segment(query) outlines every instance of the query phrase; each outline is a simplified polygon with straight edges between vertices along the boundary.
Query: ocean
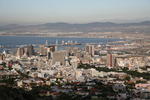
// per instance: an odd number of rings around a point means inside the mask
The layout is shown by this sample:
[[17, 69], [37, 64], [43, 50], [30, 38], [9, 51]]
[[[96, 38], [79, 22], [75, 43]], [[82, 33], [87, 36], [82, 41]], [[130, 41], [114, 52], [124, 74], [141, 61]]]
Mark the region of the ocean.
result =
[[[84, 44], [88, 43], [101, 44], [106, 44], [108, 42], [119, 41], [122, 39], [106, 38], [71, 38], [61, 37], [63, 38], [57, 37], [45, 37], [29, 36], [0, 36], [0, 51], [2, 51], [4, 49], [9, 49], [18, 47], [22, 45], [30, 45], [30, 44], [34, 45], [45, 44], [46, 40], [50, 46], [50, 44], [55, 44], [57, 43], [60, 44], [62, 41], [67, 42], [69, 41], [70, 42], [76, 43], [75, 42]], [[84, 45], [80, 45], [80, 47], [82, 46]]]

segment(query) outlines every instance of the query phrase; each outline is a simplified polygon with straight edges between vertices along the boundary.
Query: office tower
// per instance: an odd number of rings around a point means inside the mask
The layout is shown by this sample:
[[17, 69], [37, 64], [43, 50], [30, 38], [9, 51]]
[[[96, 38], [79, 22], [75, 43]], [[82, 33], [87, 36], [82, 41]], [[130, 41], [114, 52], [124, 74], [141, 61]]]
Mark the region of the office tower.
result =
[[52, 59], [52, 52], [55, 52], [56, 51], [56, 47], [58, 46], [53, 45], [46, 47], [47, 49], [47, 57], [48, 59]]
[[0, 61], [6, 60], [5, 59], [5, 55], [4, 54], [0, 54]]
[[24, 55], [24, 48], [18, 48], [17, 51], [16, 56], [20, 58]]
[[31, 44], [29, 50], [30, 51], [29, 54], [30, 56], [30, 54], [33, 55], [35, 54], [34, 48]]
[[56, 51], [52, 53], [52, 64], [55, 64], [56, 62], [60, 62], [61, 65], [65, 65], [65, 59], [66, 61], [65, 57], [67, 57], [67, 51], [63, 50], [59, 51]]
[[28, 49], [26, 48], [22, 48], [24, 49], [24, 53], [23, 56], [28, 57]]
[[52, 59], [52, 52], [48, 52], [47, 55], [47, 59]]
[[24, 48], [25, 53], [24, 51], [25, 55], [27, 55], [28, 57], [32, 57], [30, 56], [34, 55], [34, 49], [32, 45], [30, 45], [25, 47]]
[[115, 62], [116, 64], [115, 60], [116, 54], [114, 54], [108, 53], [107, 56], [107, 67], [115, 67]]
[[48, 59], [52, 59], [52, 53], [53, 49], [49, 47], [47, 49], [47, 57]]
[[28, 57], [32, 57], [30, 56], [34, 55], [34, 49], [32, 45], [28, 45], [30, 46], [25, 46], [17, 49], [17, 55], [16, 53], [17, 57], [21, 58], [23, 55]]
[[95, 49], [94, 51], [94, 45], [86, 45], [85, 50], [87, 52], [92, 56], [94, 56]]

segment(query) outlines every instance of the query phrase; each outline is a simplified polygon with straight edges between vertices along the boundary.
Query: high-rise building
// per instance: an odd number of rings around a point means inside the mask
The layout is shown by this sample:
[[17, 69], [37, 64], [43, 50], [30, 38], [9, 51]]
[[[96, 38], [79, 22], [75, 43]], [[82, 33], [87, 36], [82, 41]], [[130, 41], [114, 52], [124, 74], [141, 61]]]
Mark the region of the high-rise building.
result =
[[52, 59], [52, 52], [48, 52], [47, 55], [47, 59]]
[[94, 45], [86, 45], [85, 50], [87, 52], [92, 56], [94, 56], [95, 49], [94, 51]]
[[27, 48], [23, 48], [24, 50], [24, 56], [27, 57], [28, 57], [28, 49]]
[[57, 50], [57, 46], [53, 45], [45, 46], [47, 45], [40, 45], [40, 55], [47, 56], [48, 56], [48, 59], [52, 58], [50, 57], [51, 53], [51, 52], [55, 52]]
[[56, 51], [52, 53], [52, 64], [55, 64], [56, 62], [60, 62], [61, 65], [65, 65], [65, 60], [67, 59], [65, 59], [67, 56], [67, 51], [63, 50], [59, 51]]
[[0, 61], [6, 60], [5, 59], [5, 55], [4, 54], [0, 54]]
[[23, 47], [24, 49], [24, 55], [29, 56], [27, 57], [32, 57], [30, 56], [34, 55], [34, 49], [32, 45], [27, 46]]
[[116, 61], [115, 60], [116, 54], [114, 54], [108, 53], [107, 56], [107, 67], [115, 67]]
[[30, 45], [26, 47], [27, 49], [28, 55], [29, 57], [33, 55], [34, 55], [34, 49], [32, 45]]
[[17, 51], [16, 56], [20, 58], [24, 55], [24, 48], [18, 48]]
[[17, 55], [19, 58], [23, 56], [24, 55], [25, 56], [32, 57], [30, 56], [34, 55], [34, 49], [32, 45], [30, 45], [28, 46], [22, 47], [17, 49]]
[[58, 46], [52, 45], [51, 46], [47, 46], [47, 57], [48, 59], [52, 59], [52, 52], [55, 52], [57, 48], [56, 47]]

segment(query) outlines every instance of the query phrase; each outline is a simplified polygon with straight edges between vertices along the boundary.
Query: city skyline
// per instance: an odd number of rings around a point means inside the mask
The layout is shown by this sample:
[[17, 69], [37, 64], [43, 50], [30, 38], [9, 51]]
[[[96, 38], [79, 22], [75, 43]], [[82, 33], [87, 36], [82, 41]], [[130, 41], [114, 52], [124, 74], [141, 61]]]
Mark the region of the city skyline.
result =
[[0, 0], [0, 10], [1, 14], [0, 15], [0, 19], [1, 25], [12, 24], [37, 24], [53, 22], [60, 22], [75, 23], [79, 23], [100, 22], [114, 22], [118, 23], [123, 22], [136, 22], [148, 20], [150, 19], [150, 15], [149, 11], [150, 9], [149, 5], [150, 1], [148, 0], [138, 0], [140, 1], [134, 0], [106, 0], [99, 0], [101, 1], [95, 0], [60, 0], [43, 0], [45, 1], [39, 0], [12, 0], [14, 1], [6, 0]]

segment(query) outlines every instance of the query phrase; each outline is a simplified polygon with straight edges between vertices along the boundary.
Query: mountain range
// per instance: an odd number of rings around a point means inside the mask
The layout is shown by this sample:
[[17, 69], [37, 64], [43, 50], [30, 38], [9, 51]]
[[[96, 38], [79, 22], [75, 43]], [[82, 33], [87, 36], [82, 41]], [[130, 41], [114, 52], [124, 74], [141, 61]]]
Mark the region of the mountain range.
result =
[[132, 23], [120, 23], [104, 22], [96, 22], [84, 24], [78, 24], [60, 23], [50, 23], [34, 25], [23, 25], [13, 24], [2, 26], [0, 26], [0, 33], [1, 35], [18, 34], [48, 34], [67, 33], [73, 32], [77, 33], [81, 33], [98, 32], [112, 32], [129, 33], [129, 34], [132, 33], [149, 34], [150, 32], [150, 21], [142, 21], [144, 22]]

